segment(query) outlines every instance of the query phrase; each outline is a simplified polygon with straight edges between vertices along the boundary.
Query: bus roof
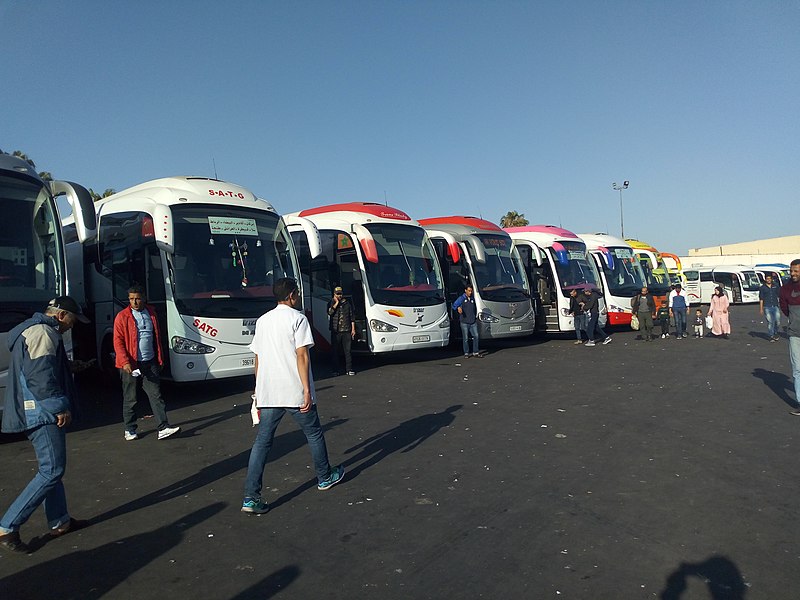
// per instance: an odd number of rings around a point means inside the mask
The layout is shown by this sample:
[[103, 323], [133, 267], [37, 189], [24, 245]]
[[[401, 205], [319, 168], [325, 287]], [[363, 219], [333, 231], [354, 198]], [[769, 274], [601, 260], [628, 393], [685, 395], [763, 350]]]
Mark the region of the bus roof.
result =
[[510, 234], [522, 234], [524, 233], [539, 234], [555, 239], [580, 239], [578, 235], [571, 231], [563, 228], [551, 225], [528, 225], [528, 226], [504, 228], [505, 231]]
[[625, 242], [633, 248], [636, 249], [646, 250], [651, 252], [658, 253], [657, 249], [651, 245], [636, 239], [632, 238], [625, 238]]
[[497, 225], [489, 221], [480, 218], [469, 216], [449, 216], [447, 217], [441, 217], [422, 219], [419, 222], [423, 227], [437, 229], [455, 234], [493, 233], [501, 233], [509, 235]]
[[[349, 216], [349, 220], [357, 222], [368, 221], [374, 221], [369, 217], [377, 217], [381, 220], [414, 222], [404, 211], [378, 203], [364, 202], [351, 202], [327, 205], [300, 211], [296, 216], [307, 218], [313, 216], [330, 214], [331, 213], [355, 213]], [[330, 215], [334, 218], [343, 219], [343, 215]], [[358, 219], [352, 218], [358, 215]]]
[[139, 184], [97, 201], [95, 205], [98, 214], [104, 206], [112, 206], [114, 211], [131, 210], [136, 207], [141, 208], [143, 203], [152, 205], [167, 205], [203, 203], [219, 204], [223, 201], [225, 205], [239, 207], [252, 207], [256, 205], [258, 209], [276, 212], [270, 203], [255, 196], [252, 192], [241, 186], [216, 179], [203, 177], [180, 176], [156, 179]]
[[578, 234], [578, 236], [585, 241], [589, 249], [596, 248], [601, 246], [606, 247], [617, 247], [630, 248], [631, 246], [624, 239], [604, 233], [596, 233], [594, 234]]

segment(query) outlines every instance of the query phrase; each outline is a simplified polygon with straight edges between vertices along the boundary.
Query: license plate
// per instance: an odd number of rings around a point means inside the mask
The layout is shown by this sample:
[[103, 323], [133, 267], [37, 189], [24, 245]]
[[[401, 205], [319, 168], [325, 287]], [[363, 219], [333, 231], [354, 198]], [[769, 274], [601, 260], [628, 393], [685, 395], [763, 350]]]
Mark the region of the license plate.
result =
[[241, 360], [241, 366], [245, 367], [250, 366], [254, 366], [255, 364], [255, 358], [246, 358]]
[[520, 331], [522, 330], [522, 326], [520, 325], [513, 325], [515, 326], [510, 326], [509, 330], [513, 332], [514, 331]]
[[416, 335], [418, 336], [413, 336], [412, 341], [413, 343], [422, 342], [426, 342], [430, 341], [430, 336], [428, 335]]

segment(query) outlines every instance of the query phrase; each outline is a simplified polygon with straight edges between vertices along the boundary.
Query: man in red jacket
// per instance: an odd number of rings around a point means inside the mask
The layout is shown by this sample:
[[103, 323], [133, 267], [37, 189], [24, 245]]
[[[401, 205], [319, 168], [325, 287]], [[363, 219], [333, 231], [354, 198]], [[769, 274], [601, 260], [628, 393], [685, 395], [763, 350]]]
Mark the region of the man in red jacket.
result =
[[116, 316], [114, 324], [114, 347], [116, 355], [116, 367], [120, 370], [123, 392], [123, 419], [125, 427], [124, 437], [127, 442], [138, 439], [135, 407], [139, 380], [148, 397], [153, 414], [158, 422], [158, 440], [164, 439], [180, 431], [180, 427], [171, 427], [167, 419], [165, 405], [160, 389], [160, 374], [163, 363], [162, 349], [159, 329], [154, 307], [147, 305], [144, 290], [141, 286], [135, 285], [128, 290], [129, 305]]

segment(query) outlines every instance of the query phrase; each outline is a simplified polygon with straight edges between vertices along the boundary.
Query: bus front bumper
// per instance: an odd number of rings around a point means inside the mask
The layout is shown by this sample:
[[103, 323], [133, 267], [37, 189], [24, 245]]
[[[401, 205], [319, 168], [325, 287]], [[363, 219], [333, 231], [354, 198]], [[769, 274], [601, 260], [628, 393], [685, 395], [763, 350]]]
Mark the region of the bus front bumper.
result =
[[180, 382], [202, 381], [209, 379], [218, 379], [248, 375], [253, 375], [255, 366], [255, 358], [253, 352], [244, 352], [214, 357], [214, 353], [208, 354], [180, 354], [170, 351], [170, 370], [173, 381]]

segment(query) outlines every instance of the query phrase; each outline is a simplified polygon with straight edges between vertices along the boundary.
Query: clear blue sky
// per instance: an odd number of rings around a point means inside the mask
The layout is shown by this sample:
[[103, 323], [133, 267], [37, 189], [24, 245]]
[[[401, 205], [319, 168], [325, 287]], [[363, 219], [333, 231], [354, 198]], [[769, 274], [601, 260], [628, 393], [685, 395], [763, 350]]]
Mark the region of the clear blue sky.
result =
[[630, 180], [623, 197], [626, 236], [643, 239], [668, 252], [683, 253], [690, 248], [797, 233], [800, 193], [800, 2], [740, 1], [511, 2], [507, 1], [213, 2], [0, 0], [0, 32], [4, 53], [0, 94], [0, 149], [26, 151], [40, 169], [98, 190], [122, 189], [149, 179], [174, 175], [214, 175], [213, 160], [220, 178], [246, 186], [285, 213], [331, 202], [385, 200], [417, 219], [458, 213], [479, 215], [496, 222], [508, 209], [523, 212], [532, 223], [560, 224], [577, 232], [604, 231], [619, 235], [619, 197], [610, 184]]

